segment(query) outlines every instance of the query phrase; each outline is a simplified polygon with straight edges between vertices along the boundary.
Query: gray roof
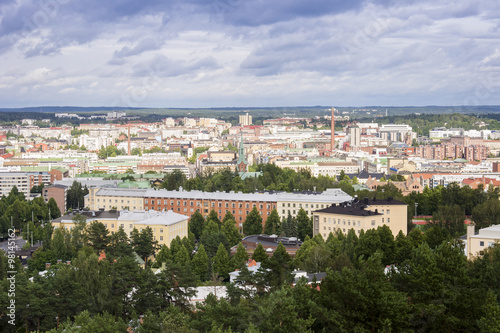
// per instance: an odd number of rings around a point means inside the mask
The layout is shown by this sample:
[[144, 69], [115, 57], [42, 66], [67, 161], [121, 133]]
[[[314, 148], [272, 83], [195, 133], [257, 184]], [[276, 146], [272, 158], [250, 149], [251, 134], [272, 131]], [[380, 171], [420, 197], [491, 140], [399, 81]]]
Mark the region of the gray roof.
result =
[[147, 189], [138, 189], [120, 188], [116, 188], [112, 187], [114, 188], [101, 188], [101, 189], [97, 191], [96, 195], [109, 196], [114, 196], [133, 197], [144, 197], [146, 193]]
[[136, 223], [151, 225], [170, 225], [178, 223], [184, 221], [188, 220], [188, 216], [176, 213], [172, 211], [159, 212], [157, 211], [121, 211], [117, 221], [124, 220], [136, 220], [135, 224]]
[[[275, 193], [266, 192], [262, 193], [258, 192], [252, 193], [232, 192], [214, 192], [192, 191], [173, 191], [148, 189], [143, 197], [156, 198], [169, 198], [188, 199], [211, 200], [227, 200], [250, 201], [273, 202], [281, 201], [298, 202], [311, 202], [338, 203], [348, 201], [353, 198], [340, 189], [328, 189], [324, 192], [292, 193], [281, 192]], [[102, 194], [99, 190], [98, 195]], [[130, 191], [135, 191], [131, 189]]]
[[[109, 219], [119, 221], [136, 221], [132, 223], [152, 225], [171, 225], [188, 220], [189, 217], [172, 211], [166, 211], [162, 212], [154, 211], [130, 211], [126, 210], [118, 211], [112, 210], [110, 211], [83, 211], [79, 212], [81, 215], [86, 217], [86, 221], [89, 222], [97, 220]], [[72, 222], [76, 214], [71, 213], [53, 220], [53, 222], [61, 222], [65, 223]]]

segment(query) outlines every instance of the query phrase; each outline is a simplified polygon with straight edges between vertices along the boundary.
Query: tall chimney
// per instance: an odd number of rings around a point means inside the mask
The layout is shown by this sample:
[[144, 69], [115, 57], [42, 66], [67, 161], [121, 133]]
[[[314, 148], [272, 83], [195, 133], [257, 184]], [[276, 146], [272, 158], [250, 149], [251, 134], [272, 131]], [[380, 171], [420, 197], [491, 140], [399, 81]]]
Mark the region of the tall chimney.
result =
[[331, 152], [334, 152], [335, 147], [335, 143], [334, 138], [335, 140], [334, 127], [334, 110], [335, 110], [332, 106], [331, 111]]
[[130, 134], [131, 136], [130, 131], [130, 123], [128, 126], [128, 154], [130, 157], [131, 153], [131, 145]]

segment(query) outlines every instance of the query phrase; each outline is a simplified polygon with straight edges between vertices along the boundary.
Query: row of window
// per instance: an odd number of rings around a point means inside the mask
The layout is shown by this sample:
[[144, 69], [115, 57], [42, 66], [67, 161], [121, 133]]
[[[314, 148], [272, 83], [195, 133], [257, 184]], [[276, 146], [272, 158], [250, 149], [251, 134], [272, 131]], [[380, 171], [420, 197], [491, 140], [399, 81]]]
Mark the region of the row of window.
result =
[[[161, 205], [162, 199], [151, 199], [150, 201], [152, 206], [157, 205]], [[231, 205], [231, 208], [235, 208], [238, 204], [238, 208], [243, 208], [243, 203], [238, 203], [237, 205], [234, 201]], [[253, 207], [257, 207], [257, 204], [253, 203], [254, 204], [246, 203], [245, 208]], [[168, 205], [169, 200], [163, 198], [163, 205]], [[220, 209], [223, 207], [223, 203], [219, 201], [217, 205]], [[170, 206], [174, 206], [176, 200], [170, 200]], [[186, 201], [182, 201], [182, 206], [188, 206], [188, 202]], [[230, 208], [230, 204], [227, 202], [224, 203], [225, 208]], [[201, 202], [197, 201], [195, 206], [200, 207], [201, 206]], [[211, 206], [215, 208], [216, 206], [216, 202], [212, 201]], [[190, 201], [189, 206], [194, 207], [194, 201]], [[260, 203], [259, 206], [260, 209], [264, 209], [264, 204]], [[266, 204], [266, 209], [271, 209], [271, 204]], [[147, 205], [149, 204], [149, 200], [145, 198], [145, 204]], [[179, 199], [177, 202], [177, 206], [181, 206], [181, 202]], [[203, 206], [208, 207], [208, 202], [205, 202]], [[272, 208], [276, 208], [274, 204]]]
[[[282, 207], [290, 207], [295, 208], [297, 207], [296, 205], [298, 204], [294, 203], [282, 203]], [[323, 204], [310, 204], [310, 208], [325, 208], [325, 205]], [[302, 203], [299, 203], [298, 206], [298, 208], [302, 208], [303, 207]], [[309, 204], [304, 204], [304, 208], [309, 208]]]

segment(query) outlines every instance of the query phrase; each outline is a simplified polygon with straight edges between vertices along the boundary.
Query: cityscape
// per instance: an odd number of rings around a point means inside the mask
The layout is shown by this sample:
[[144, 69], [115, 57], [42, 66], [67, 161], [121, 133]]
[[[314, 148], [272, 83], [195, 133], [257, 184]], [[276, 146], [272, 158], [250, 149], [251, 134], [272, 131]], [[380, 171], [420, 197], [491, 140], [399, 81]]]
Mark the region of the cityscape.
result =
[[500, 100], [498, 96], [498, 4], [490, 0], [450, 4], [425, 0], [405, 3], [366, 0], [346, 2], [320, 0], [271, 2], [230, 0], [125, 2], [11, 0], [0, 4], [0, 311], [1, 332], [500, 332]]

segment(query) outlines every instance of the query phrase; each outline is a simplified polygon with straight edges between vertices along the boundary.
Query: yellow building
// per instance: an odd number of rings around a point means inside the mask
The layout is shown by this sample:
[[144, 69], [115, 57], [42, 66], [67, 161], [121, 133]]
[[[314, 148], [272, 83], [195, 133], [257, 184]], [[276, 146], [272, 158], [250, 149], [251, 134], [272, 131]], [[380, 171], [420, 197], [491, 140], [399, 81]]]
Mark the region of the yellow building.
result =
[[345, 234], [351, 229], [355, 230], [356, 234], [360, 234], [361, 230], [375, 229], [381, 226], [385, 225], [389, 227], [395, 237], [401, 230], [406, 236], [407, 232], [407, 204], [393, 199], [377, 200], [367, 198], [361, 201], [356, 200], [348, 203], [334, 204], [324, 209], [318, 210], [313, 213], [313, 235], [321, 234], [326, 239], [331, 231], [333, 233], [340, 231]]
[[479, 232], [475, 235], [475, 227], [472, 223], [467, 226], [467, 242], [466, 247], [467, 259], [472, 259], [475, 257], [484, 255], [484, 250], [496, 244], [500, 244], [500, 225], [494, 225], [479, 230]]
[[108, 188], [103, 188], [91, 187], [89, 190], [89, 194], [84, 197], [84, 206], [92, 210], [97, 210], [101, 209], [108, 210], [114, 209], [119, 210], [123, 210], [140, 211], [144, 210], [144, 195], [147, 191], [144, 189]]
[[[109, 211], [97, 210], [99, 211], [84, 211], [79, 213], [86, 218], [87, 225], [95, 221], [103, 223], [111, 234], [117, 232], [121, 226], [129, 237], [134, 228], [140, 231], [149, 226], [153, 231], [154, 238], [160, 246], [165, 245], [170, 246], [171, 241], [178, 236], [181, 238], [188, 236], [188, 216], [169, 211], [164, 212], [150, 211], [130, 211], [126, 210], [118, 211], [113, 210]], [[63, 227], [70, 230], [75, 226], [75, 218], [77, 214], [72, 213], [53, 220], [52, 224], [54, 228], [59, 228]]]

